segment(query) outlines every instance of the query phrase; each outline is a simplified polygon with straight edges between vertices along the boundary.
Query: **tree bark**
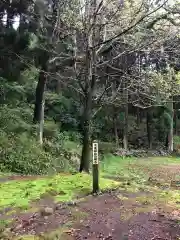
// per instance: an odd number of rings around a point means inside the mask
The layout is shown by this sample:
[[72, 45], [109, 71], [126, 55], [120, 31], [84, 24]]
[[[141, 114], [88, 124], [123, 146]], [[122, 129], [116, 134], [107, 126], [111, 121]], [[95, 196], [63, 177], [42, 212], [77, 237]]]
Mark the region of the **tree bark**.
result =
[[178, 131], [177, 124], [178, 120], [177, 111], [178, 110], [174, 109], [174, 134], [177, 135], [178, 135]]
[[43, 99], [41, 110], [41, 116], [39, 126], [39, 141], [42, 146], [43, 143], [43, 136], [44, 122], [44, 107], [45, 103]]
[[92, 110], [92, 99], [94, 91], [95, 79], [95, 71], [93, 74], [93, 57], [88, 48], [87, 53], [87, 57], [86, 61], [87, 73], [88, 73], [86, 77], [86, 93], [84, 103], [84, 111], [82, 121], [82, 128], [83, 144], [81, 158], [80, 167], [79, 171], [81, 172], [84, 171], [88, 173], [89, 173], [90, 152], [91, 130], [91, 126]]
[[42, 108], [44, 100], [44, 94], [46, 83], [47, 78], [46, 75], [46, 65], [43, 65], [41, 68], [40, 72], [39, 73], [39, 77], [36, 89], [35, 100], [34, 116], [33, 121], [35, 123], [39, 123], [41, 119], [42, 115]]
[[[86, 45], [87, 43], [86, 50], [86, 69], [87, 75], [85, 81], [85, 101], [83, 119], [83, 127], [82, 125], [83, 133], [83, 143], [80, 167], [79, 171], [81, 172], [84, 171], [88, 173], [89, 173], [90, 153], [90, 149], [91, 137], [92, 133], [91, 130], [92, 108], [92, 104], [95, 87], [96, 79], [96, 50], [94, 46], [95, 46], [96, 34], [96, 16], [97, 18], [96, 10], [97, 4], [96, 0], [92, 0], [92, 2], [89, 7], [89, 3], [87, 2], [86, 8], [86, 12], [89, 26], [87, 30], [86, 37]], [[92, 26], [91, 23], [90, 17], [93, 16]]]
[[173, 120], [174, 116], [173, 103], [173, 98], [168, 104], [169, 109], [171, 114], [171, 119], [169, 131], [168, 136], [168, 150], [169, 152], [173, 152], [174, 148], [173, 150]]
[[[117, 119], [118, 115], [117, 108], [115, 105], [113, 108], [113, 119], [114, 133], [116, 146], [118, 149], [119, 145], [119, 139], [118, 134]], [[116, 94], [117, 89], [116, 85], [116, 81], [115, 80], [112, 84], [112, 96], [114, 97]]]
[[117, 121], [117, 116], [116, 109], [114, 109], [114, 119], [113, 120], [114, 124], [114, 128], [115, 140], [116, 146], [118, 149], [119, 145], [119, 139], [118, 134]]
[[[173, 152], [174, 148], [173, 150], [173, 127], [174, 113], [174, 109], [173, 102], [174, 98], [175, 97], [171, 96], [167, 104], [168, 106], [168, 108], [170, 112], [171, 118], [169, 131], [168, 136], [168, 150], [169, 152]], [[173, 89], [175, 81], [175, 76], [174, 71], [169, 65], [169, 80], [171, 84], [171, 91], [173, 92], [174, 89]]]
[[84, 171], [88, 173], [89, 173], [89, 168], [90, 156], [90, 152], [91, 134], [91, 125], [92, 107], [92, 97], [90, 93], [89, 92], [87, 99], [86, 104], [84, 108], [84, 113], [82, 125], [82, 131], [83, 141], [82, 146], [83, 144], [81, 158], [80, 167], [79, 171], [81, 172]]
[[13, 17], [14, 19], [13, 7], [11, 5], [11, 1], [10, 0], [6, 1], [8, 2], [8, 7], [6, 11], [8, 12], [6, 12], [7, 16], [6, 27], [8, 28], [12, 28], [13, 26]]
[[137, 106], [137, 125], [139, 128], [141, 120], [140, 115], [140, 110]]
[[128, 148], [128, 94], [127, 85], [128, 84], [124, 83], [124, 87], [123, 91], [125, 103], [124, 110], [124, 123], [123, 138], [123, 146], [126, 151]]
[[35, 102], [34, 115], [33, 122], [36, 123], [34, 124], [39, 123], [39, 132], [38, 130], [39, 141], [42, 146], [43, 142], [43, 136], [44, 118], [44, 112], [45, 98], [44, 96], [45, 92], [45, 88], [47, 79], [46, 72], [46, 64], [45, 64], [43, 65], [42, 66], [39, 74], [39, 78], [36, 89], [36, 97]]
[[148, 144], [149, 149], [152, 149], [152, 111], [153, 110], [149, 109], [147, 111], [147, 130]]

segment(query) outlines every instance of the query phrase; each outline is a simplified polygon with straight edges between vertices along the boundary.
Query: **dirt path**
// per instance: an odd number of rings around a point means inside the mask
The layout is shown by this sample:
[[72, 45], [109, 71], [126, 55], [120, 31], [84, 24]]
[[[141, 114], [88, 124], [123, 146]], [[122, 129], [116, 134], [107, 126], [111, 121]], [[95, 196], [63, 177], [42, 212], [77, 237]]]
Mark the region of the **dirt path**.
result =
[[132, 240], [169, 239], [177, 239], [178, 233], [180, 237], [180, 228], [171, 220], [160, 214], [157, 209], [153, 209], [148, 211], [147, 207], [142, 208], [141, 204], [132, 202], [131, 204], [125, 201], [119, 201], [116, 195], [105, 195], [101, 197], [96, 199], [92, 199], [88, 202], [82, 204], [80, 209], [84, 209], [82, 210], [90, 213], [90, 217], [78, 226], [81, 230], [77, 234], [75, 239], [101, 239], [126, 240], [124, 239]]
[[112, 193], [107, 193], [96, 197], [90, 196], [83, 201], [72, 206], [54, 204], [51, 199], [42, 201], [38, 204], [42, 209], [46, 209], [47, 205], [51, 211], [47, 213], [42, 212], [42, 210], [35, 213], [21, 214], [16, 220], [11, 229], [11, 233], [14, 235], [38, 235], [42, 233], [48, 233], [52, 232], [51, 237], [41, 239], [46, 239], [81, 240], [85, 239], [94, 240], [98, 239], [105, 240], [177, 240], [180, 235], [180, 226], [177, 219], [180, 219], [180, 211], [177, 211], [172, 214], [172, 209], [168, 210], [169, 209], [163, 210], [158, 207], [160, 206], [142, 205], [142, 203], [136, 200], [141, 196], [145, 196], [145, 193], [119, 195], [119, 192], [114, 192]]

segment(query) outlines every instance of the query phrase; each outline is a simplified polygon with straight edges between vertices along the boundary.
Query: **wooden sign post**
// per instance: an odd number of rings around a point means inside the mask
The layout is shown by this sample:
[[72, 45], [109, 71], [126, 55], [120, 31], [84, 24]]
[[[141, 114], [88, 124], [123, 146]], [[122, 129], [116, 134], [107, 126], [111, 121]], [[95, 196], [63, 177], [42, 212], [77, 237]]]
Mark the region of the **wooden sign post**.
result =
[[95, 141], [93, 141], [93, 193], [95, 193], [99, 192], [99, 166], [98, 151], [98, 143], [95, 139]]

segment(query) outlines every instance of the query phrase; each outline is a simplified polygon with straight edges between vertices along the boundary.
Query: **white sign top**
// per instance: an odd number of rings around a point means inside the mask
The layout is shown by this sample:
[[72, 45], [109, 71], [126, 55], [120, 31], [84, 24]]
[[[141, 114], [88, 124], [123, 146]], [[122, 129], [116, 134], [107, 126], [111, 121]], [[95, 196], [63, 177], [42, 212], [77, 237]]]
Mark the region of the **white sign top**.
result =
[[93, 164], [98, 164], [99, 160], [98, 162], [98, 143], [97, 142], [93, 142]]

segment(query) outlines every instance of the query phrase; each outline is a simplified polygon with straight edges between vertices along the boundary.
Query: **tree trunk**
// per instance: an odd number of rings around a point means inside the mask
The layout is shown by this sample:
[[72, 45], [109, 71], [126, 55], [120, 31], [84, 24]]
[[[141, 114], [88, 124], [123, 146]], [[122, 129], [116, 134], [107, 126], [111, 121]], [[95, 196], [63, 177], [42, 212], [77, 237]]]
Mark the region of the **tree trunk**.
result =
[[173, 100], [171, 100], [168, 104], [169, 109], [171, 113], [171, 119], [169, 131], [168, 136], [168, 150], [169, 152], [173, 152], [173, 119], [174, 115], [173, 106]]
[[44, 122], [44, 107], [45, 103], [43, 99], [41, 111], [41, 116], [39, 124], [39, 141], [42, 146], [43, 143], [43, 136]]
[[141, 120], [140, 115], [140, 110], [137, 106], [137, 125], [139, 128]]
[[21, 13], [20, 15], [19, 26], [19, 32], [22, 33], [23, 33], [26, 25], [27, 24], [25, 19], [27, 18], [24, 16], [25, 15]]
[[[81, 172], [84, 171], [88, 173], [89, 173], [90, 153], [90, 149], [91, 137], [92, 133], [91, 130], [92, 108], [92, 104], [95, 86], [96, 80], [96, 50], [94, 46], [95, 46], [96, 41], [96, 16], [97, 18], [96, 10], [97, 4], [96, 0], [93, 0], [89, 7], [90, 2], [86, 2], [85, 11], [86, 16], [88, 21], [89, 27], [88, 31], [86, 33], [86, 38], [85, 40], [87, 45], [86, 48], [86, 69], [87, 75], [85, 81], [85, 90], [84, 88], [85, 95], [85, 102], [83, 118], [83, 127], [82, 125], [83, 133], [83, 143], [81, 159], [80, 167], [79, 171]], [[91, 16], [93, 16], [92, 26], [91, 24]]]
[[34, 115], [33, 122], [35, 123], [39, 123], [41, 119], [42, 113], [42, 107], [44, 99], [44, 94], [46, 83], [46, 74], [45, 72], [46, 68], [44, 67], [42, 67], [39, 74], [39, 78], [36, 89], [36, 94], [35, 98], [36, 96], [35, 102]]
[[149, 149], [152, 149], [152, 111], [153, 110], [149, 109], [147, 111], [147, 130], [148, 144]]
[[8, 28], [12, 28], [13, 27], [13, 23], [14, 15], [10, 1], [8, 1], [8, 6], [9, 6], [6, 13], [7, 15], [6, 27]]
[[168, 150], [168, 145], [169, 139], [168, 138], [168, 134], [166, 134], [165, 145], [165, 146]]
[[91, 128], [92, 108], [92, 103], [94, 92], [96, 78], [95, 71], [94, 63], [95, 59], [94, 60], [95, 57], [93, 51], [94, 51], [93, 49], [91, 54], [89, 51], [88, 49], [86, 63], [87, 67], [87, 71], [88, 75], [86, 81], [86, 92], [85, 99], [84, 104], [85, 102], [84, 109], [83, 117], [82, 126], [83, 144], [82, 151], [80, 167], [79, 171], [81, 172], [84, 171], [88, 173], [89, 173], [90, 152], [91, 134], [92, 136]]
[[81, 157], [80, 167], [79, 171], [81, 172], [84, 171], [88, 173], [89, 173], [89, 169], [90, 157], [90, 125], [91, 124], [87, 123], [87, 126], [84, 126], [83, 135], [83, 145]]
[[177, 111], [178, 110], [174, 109], [174, 134], [177, 135], [178, 135], [178, 131], [177, 124], [178, 120]]
[[82, 126], [83, 143], [81, 158], [80, 167], [79, 171], [81, 172], [84, 171], [88, 173], [89, 173], [89, 168], [90, 156], [90, 152], [91, 134], [91, 124], [92, 106], [92, 97], [90, 92], [87, 97], [86, 106], [85, 104], [84, 110]]
[[[115, 105], [113, 108], [113, 120], [114, 130], [115, 140], [116, 146], [118, 149], [119, 145], [119, 141], [118, 132], [117, 123], [117, 119], [118, 115], [117, 108]], [[117, 89], [116, 86], [116, 82], [115, 80], [112, 84], [112, 96], [114, 97], [116, 94]]]
[[127, 85], [128, 84], [124, 83], [124, 87], [123, 91], [125, 103], [124, 110], [124, 123], [123, 138], [123, 146], [126, 151], [128, 148], [128, 94]]
[[33, 122], [36, 123], [34, 124], [39, 123], [39, 133], [38, 131], [39, 141], [41, 145], [43, 142], [43, 135], [44, 117], [44, 106], [45, 102], [44, 95], [46, 83], [47, 78], [46, 75], [46, 65], [45, 65], [43, 66], [42, 66], [41, 70], [40, 70], [38, 83], [36, 89], [36, 97], [35, 102], [34, 115]]
[[119, 145], [119, 139], [118, 134], [117, 121], [117, 114], [115, 109], [114, 112], [115, 110], [113, 122], [114, 122], [114, 128], [115, 140], [116, 146], [118, 149]]

